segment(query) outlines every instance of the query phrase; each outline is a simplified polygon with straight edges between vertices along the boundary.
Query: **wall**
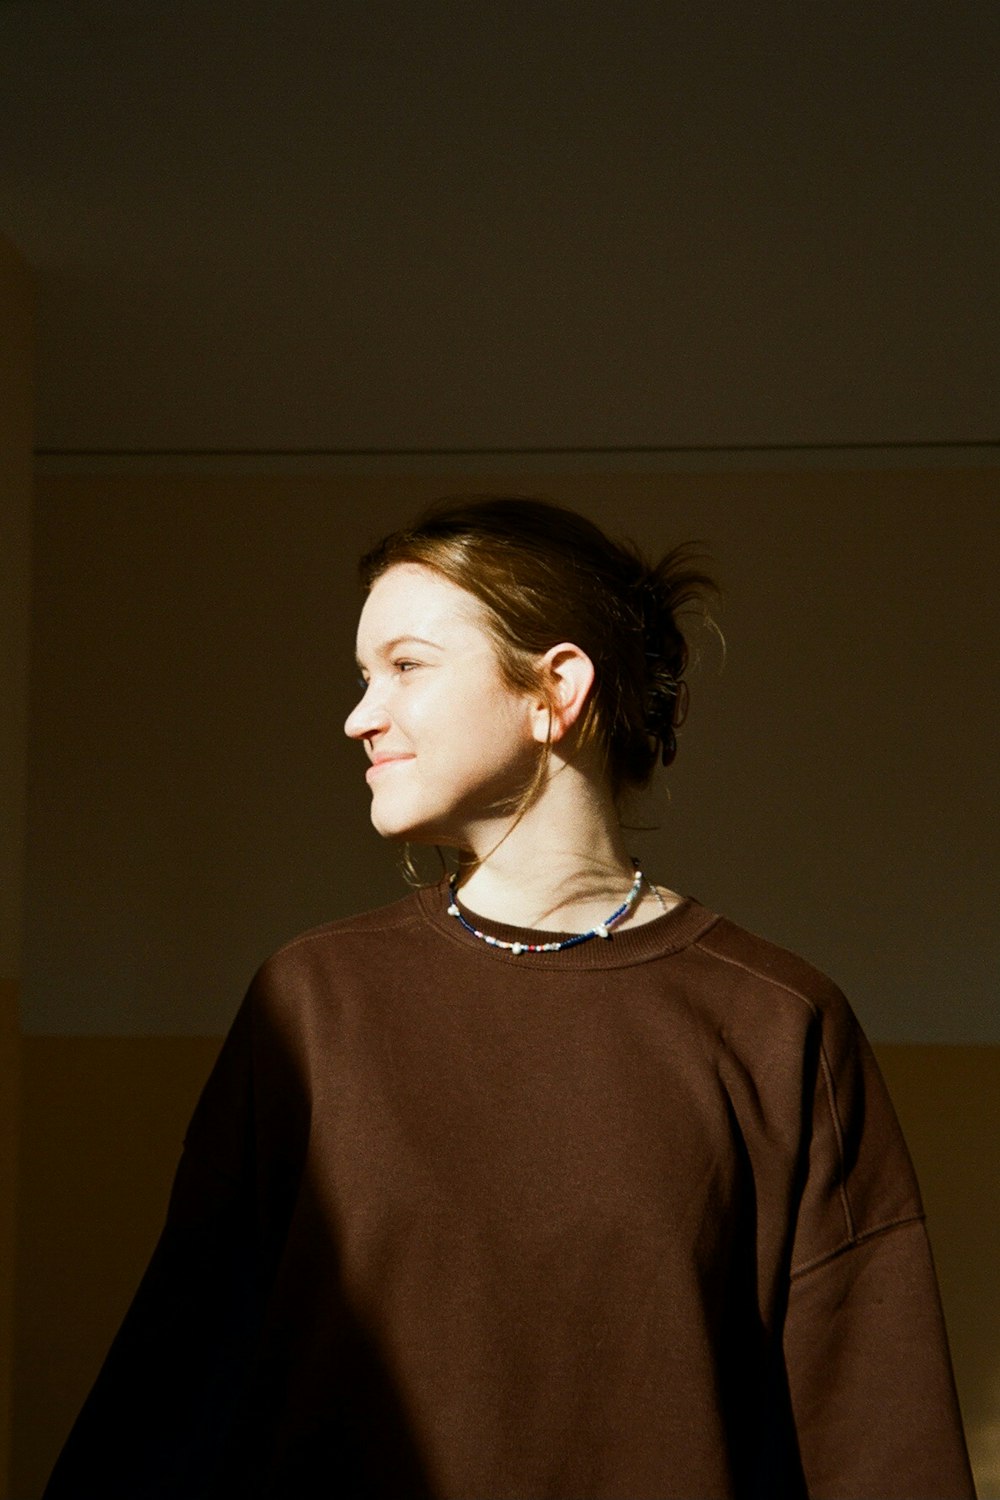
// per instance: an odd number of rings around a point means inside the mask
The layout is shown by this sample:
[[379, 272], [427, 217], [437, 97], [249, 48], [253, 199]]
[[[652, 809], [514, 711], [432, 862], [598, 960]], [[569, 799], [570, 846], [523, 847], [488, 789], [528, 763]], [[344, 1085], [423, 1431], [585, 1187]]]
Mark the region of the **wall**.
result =
[[360, 449], [988, 441], [997, 438], [997, 48], [1000, 11], [991, 4], [708, 5], [632, 0], [626, 5], [492, 4], [231, 0], [138, 6], [133, 0], [0, 5], [0, 98], [10, 150], [0, 185], [0, 215], [39, 271], [40, 444], [51, 449]]
[[[18, 1428], [15, 1470], [17, 1500], [35, 1496], [154, 1242], [186, 1117], [248, 976], [265, 953], [301, 926], [399, 894], [393, 859], [369, 831], [358, 749], [341, 742], [340, 723], [352, 700], [353, 565], [363, 546], [434, 493], [511, 486], [511, 475], [480, 470], [398, 476], [101, 473], [42, 477], [38, 486], [33, 637], [20, 1265], [17, 1342]], [[989, 897], [995, 851], [984, 810], [992, 796], [996, 690], [986, 642], [996, 638], [996, 470], [518, 474], [517, 489], [566, 499], [651, 546], [703, 537], [725, 586], [726, 669], [709, 634], [669, 796], [635, 809], [635, 820], [660, 825], [634, 839], [651, 873], [808, 955], [843, 983], [875, 1040], [922, 1176], [981, 1493], [1000, 1495], [1000, 1319], [994, 1284], [1000, 1217], [984, 1188], [999, 1172], [1000, 1027], [993, 992], [998, 940]]]
[[[54, 1034], [219, 1034], [230, 1020], [240, 983], [275, 944], [309, 923], [396, 896], [395, 859], [370, 836], [360, 751], [341, 732], [355, 695], [356, 557], [370, 541], [440, 489], [480, 489], [512, 480], [492, 473], [373, 478], [148, 476], [136, 473], [38, 481], [26, 924], [30, 959], [25, 1029]], [[1000, 1043], [993, 984], [1000, 953], [989, 880], [995, 849], [990, 821], [999, 694], [987, 643], [998, 636], [996, 471], [960, 471], [517, 476], [518, 486], [580, 504], [654, 548], [697, 537], [712, 555], [726, 593], [718, 616], [729, 645], [724, 671], [715, 637], [698, 633], [691, 713], [668, 786], [632, 809], [632, 821], [657, 826], [635, 838], [651, 869], [836, 973], [875, 1034], [889, 1042]]]
[[0, 549], [0, 770], [0, 1493], [5, 1483], [10, 1458], [11, 1366], [14, 1302], [14, 1259], [20, 1076], [20, 986], [22, 974], [22, 900], [25, 804], [32, 445], [32, 288], [27, 268], [9, 244], [0, 238]]

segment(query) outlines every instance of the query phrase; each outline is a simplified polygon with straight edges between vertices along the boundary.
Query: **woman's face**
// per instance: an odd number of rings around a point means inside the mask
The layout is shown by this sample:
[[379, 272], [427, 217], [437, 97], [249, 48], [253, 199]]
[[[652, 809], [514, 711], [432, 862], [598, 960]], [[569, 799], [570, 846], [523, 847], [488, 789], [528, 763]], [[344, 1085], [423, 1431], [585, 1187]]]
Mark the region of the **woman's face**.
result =
[[514, 691], [502, 679], [493, 644], [484, 626], [481, 608], [473, 597], [423, 565], [397, 564], [374, 583], [360, 616], [356, 651], [366, 692], [345, 723], [347, 736], [364, 741], [371, 762], [366, 777], [372, 792], [371, 821], [382, 836], [472, 849], [496, 833], [496, 822], [509, 817], [511, 804], [530, 781], [539, 757], [537, 699]]

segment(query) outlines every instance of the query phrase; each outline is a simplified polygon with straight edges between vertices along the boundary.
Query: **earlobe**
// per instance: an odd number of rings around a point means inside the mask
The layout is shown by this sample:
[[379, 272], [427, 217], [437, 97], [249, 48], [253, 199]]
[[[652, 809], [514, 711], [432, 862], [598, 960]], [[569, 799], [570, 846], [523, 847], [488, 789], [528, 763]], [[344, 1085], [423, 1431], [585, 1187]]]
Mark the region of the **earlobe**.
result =
[[544, 699], [540, 694], [534, 712], [534, 733], [539, 742], [556, 743], [564, 737], [581, 716], [594, 682], [595, 672], [590, 657], [573, 643], [561, 643], [549, 649], [539, 660], [540, 678], [547, 689]]

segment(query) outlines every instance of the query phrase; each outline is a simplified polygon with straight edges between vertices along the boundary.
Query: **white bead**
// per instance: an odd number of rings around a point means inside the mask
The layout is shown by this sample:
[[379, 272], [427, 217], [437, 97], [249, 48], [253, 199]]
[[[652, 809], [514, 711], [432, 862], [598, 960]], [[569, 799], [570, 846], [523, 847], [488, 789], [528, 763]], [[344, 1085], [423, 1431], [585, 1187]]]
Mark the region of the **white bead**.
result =
[[595, 934], [603, 938], [609, 938], [610, 934], [606, 925], [602, 924], [598, 924], [594, 929]]
[[460, 915], [458, 906], [453, 902], [448, 906], [447, 911], [449, 915], [456, 917]]
[[524, 945], [518, 942], [513, 942], [510, 946], [510, 950], [513, 954], [518, 955], [524, 951]]

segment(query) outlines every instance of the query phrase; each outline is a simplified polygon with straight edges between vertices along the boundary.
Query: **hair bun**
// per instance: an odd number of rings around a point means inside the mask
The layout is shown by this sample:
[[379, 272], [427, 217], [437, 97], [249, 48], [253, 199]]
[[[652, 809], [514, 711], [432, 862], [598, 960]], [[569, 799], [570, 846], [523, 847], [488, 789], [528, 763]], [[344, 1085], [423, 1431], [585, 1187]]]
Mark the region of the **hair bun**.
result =
[[665, 767], [673, 762], [677, 749], [676, 731], [686, 716], [689, 694], [684, 675], [688, 662], [688, 646], [678, 623], [678, 613], [686, 604], [703, 600], [705, 593], [714, 587], [712, 580], [692, 565], [696, 555], [690, 546], [682, 546], [669, 553], [654, 567], [644, 569], [636, 587], [636, 601], [646, 666], [643, 711], [646, 732], [655, 743], [655, 750]]

